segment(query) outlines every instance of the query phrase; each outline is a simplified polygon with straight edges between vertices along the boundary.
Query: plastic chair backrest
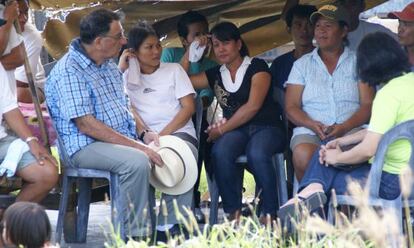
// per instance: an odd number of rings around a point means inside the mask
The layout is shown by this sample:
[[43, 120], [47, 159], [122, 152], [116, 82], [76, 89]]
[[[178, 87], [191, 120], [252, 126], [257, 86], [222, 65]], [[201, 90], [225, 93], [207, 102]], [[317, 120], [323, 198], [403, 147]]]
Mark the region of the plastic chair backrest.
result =
[[55, 131], [56, 131], [57, 143], [58, 152], [60, 157], [60, 159], [63, 163], [63, 166], [67, 166], [75, 168], [75, 166], [66, 151], [63, 140], [62, 139], [57, 130], [57, 129], [54, 119], [53, 121], [52, 113], [49, 107], [46, 102], [46, 104], [48, 113], [51, 119], [52, 126]]
[[[371, 168], [370, 172], [369, 177], [370, 197], [379, 198], [379, 190], [384, 162], [386, 153], [388, 149], [389, 145], [400, 139], [409, 141], [411, 145], [411, 155], [413, 154], [414, 148], [414, 120], [410, 120], [399, 124], [394, 127], [385, 133], [382, 137], [378, 146]], [[412, 171], [414, 168], [414, 156], [411, 156], [409, 161]]]
[[201, 128], [202, 122], [203, 110], [203, 106], [201, 98], [198, 95], [195, 100], [196, 104], [196, 116], [195, 129], [198, 142], [199, 145], [201, 133], [202, 132]]

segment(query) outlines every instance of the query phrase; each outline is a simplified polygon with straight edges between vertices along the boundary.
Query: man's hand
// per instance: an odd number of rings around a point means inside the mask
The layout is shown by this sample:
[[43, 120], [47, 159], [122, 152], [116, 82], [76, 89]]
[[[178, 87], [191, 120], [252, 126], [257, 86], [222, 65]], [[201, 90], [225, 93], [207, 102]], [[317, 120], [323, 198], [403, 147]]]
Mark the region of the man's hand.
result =
[[164, 164], [160, 155], [151, 148], [147, 146], [142, 150], [145, 152], [145, 153], [149, 158], [152, 165], [155, 164], [160, 167], [162, 167]]
[[44, 165], [45, 161], [48, 160], [54, 165], [57, 166], [58, 163], [57, 162], [55, 158], [47, 152], [47, 150], [35, 140], [31, 140], [33, 141], [28, 142], [28, 146], [29, 144], [30, 151], [36, 159], [39, 164], [40, 165]]
[[210, 43], [210, 41], [211, 35], [205, 34], [207, 35], [200, 35], [196, 37], [195, 38], [193, 42], [198, 41], [199, 43], [198, 47], [208, 46]]
[[14, 1], [8, 1], [4, 10], [4, 19], [10, 22], [14, 22], [18, 18], [19, 14], [19, 10], [17, 1], [13, 0]]
[[154, 142], [155, 145], [158, 146], [160, 145], [159, 140], [159, 134], [157, 132], [151, 131], [149, 131], [145, 133], [143, 138], [143, 142], [148, 145], [149, 143]]

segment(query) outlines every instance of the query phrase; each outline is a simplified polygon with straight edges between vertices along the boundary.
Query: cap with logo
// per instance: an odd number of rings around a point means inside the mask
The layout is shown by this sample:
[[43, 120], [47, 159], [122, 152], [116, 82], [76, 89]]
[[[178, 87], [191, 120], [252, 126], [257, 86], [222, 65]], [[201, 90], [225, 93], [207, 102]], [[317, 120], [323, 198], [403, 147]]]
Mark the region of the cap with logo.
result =
[[348, 25], [349, 25], [350, 21], [350, 18], [348, 13], [346, 9], [340, 5], [336, 5], [330, 4], [329, 5], [325, 5], [320, 8], [310, 16], [310, 19], [311, 23], [315, 24], [319, 17], [322, 16], [329, 19], [340, 22], [341, 21]]

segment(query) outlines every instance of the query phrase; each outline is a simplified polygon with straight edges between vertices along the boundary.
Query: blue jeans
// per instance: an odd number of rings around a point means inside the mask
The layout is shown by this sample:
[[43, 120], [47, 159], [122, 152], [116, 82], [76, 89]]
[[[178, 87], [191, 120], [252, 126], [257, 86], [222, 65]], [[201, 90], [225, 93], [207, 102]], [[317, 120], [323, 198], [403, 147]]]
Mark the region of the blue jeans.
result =
[[[347, 180], [352, 179], [358, 181], [363, 185], [365, 185], [371, 166], [368, 162], [365, 163], [361, 166], [349, 171], [337, 169], [331, 166], [327, 167], [324, 165], [319, 163], [319, 149], [313, 155], [305, 174], [299, 186], [299, 191], [312, 183], [318, 183], [322, 184], [324, 192], [328, 195], [330, 195], [332, 189], [335, 189], [336, 194], [341, 195], [345, 194], [347, 191]], [[399, 175], [388, 173], [384, 171], [382, 173], [380, 185], [379, 196], [384, 199], [391, 200], [396, 198], [400, 195], [401, 189], [400, 191]]]
[[214, 169], [214, 176], [219, 188], [219, 192], [222, 198], [224, 211], [227, 213], [233, 213], [242, 208], [242, 195], [243, 173], [244, 167], [235, 163], [236, 159], [241, 155], [246, 154], [247, 158], [247, 169], [253, 174], [256, 184], [261, 191], [260, 196], [261, 196], [262, 212], [266, 214], [276, 215], [278, 203], [277, 192], [276, 175], [272, 163], [272, 157], [275, 153], [282, 152], [286, 146], [285, 134], [282, 128], [267, 126], [247, 125], [236, 129], [226, 133], [216, 141], [212, 149], [212, 165]]
[[399, 175], [397, 174], [393, 174], [383, 171], [382, 172], [381, 181], [380, 185], [379, 194], [380, 198], [388, 200], [392, 200], [397, 198], [401, 193]]
[[322, 184], [324, 192], [329, 196], [333, 188], [338, 195], [346, 194], [347, 190], [348, 180], [350, 179], [358, 181], [363, 185], [365, 184], [369, 173], [370, 168], [370, 164], [367, 162], [360, 166], [356, 168], [349, 171], [342, 170], [331, 166], [327, 167], [319, 162], [319, 148], [313, 155], [310, 161], [307, 169], [304, 176], [301, 181], [299, 187], [299, 191], [307, 186], [312, 183], [318, 183]]

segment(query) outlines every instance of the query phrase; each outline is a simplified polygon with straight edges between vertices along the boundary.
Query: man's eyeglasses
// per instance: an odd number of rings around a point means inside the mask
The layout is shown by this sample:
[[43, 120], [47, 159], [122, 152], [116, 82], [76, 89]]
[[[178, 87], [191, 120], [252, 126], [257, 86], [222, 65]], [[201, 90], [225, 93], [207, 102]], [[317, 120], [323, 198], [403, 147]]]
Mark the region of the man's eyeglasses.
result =
[[118, 41], [119, 40], [124, 39], [122, 38], [126, 38], [126, 37], [123, 32], [122, 32], [118, 34], [113, 36], [111, 35], [103, 35], [100, 37], [104, 37], [111, 38]]

